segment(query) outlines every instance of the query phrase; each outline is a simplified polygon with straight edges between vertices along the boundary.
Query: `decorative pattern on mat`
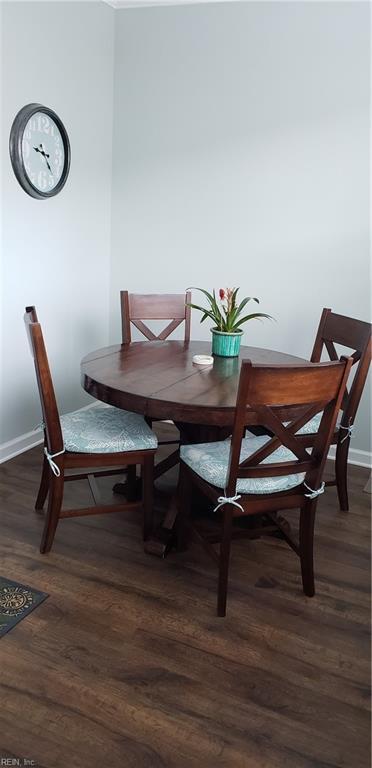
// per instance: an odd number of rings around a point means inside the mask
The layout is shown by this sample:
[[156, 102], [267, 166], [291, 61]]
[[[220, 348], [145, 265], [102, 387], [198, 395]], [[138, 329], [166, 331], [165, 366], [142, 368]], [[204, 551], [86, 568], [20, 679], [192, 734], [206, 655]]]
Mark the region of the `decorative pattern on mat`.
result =
[[48, 597], [48, 594], [34, 589], [28, 586], [0, 577], [0, 638], [4, 635]]

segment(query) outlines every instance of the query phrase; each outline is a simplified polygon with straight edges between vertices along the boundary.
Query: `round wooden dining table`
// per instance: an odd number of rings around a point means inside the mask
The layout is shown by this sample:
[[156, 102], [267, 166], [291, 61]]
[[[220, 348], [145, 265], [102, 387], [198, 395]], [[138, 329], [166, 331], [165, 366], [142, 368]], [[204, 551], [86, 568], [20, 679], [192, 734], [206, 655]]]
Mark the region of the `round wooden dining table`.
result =
[[[242, 346], [239, 357], [231, 358], [215, 357], [211, 366], [196, 365], [193, 361], [194, 355], [209, 355], [211, 346], [209, 341], [191, 341], [157, 340], [135, 342], [105, 347], [89, 353], [81, 362], [81, 382], [84, 389], [95, 398], [113, 406], [139, 413], [152, 420], [172, 420], [180, 430], [180, 443], [207, 442], [224, 438], [229, 435], [233, 424], [241, 363], [242, 359], [248, 359], [257, 364], [276, 364], [283, 365], [303, 363], [303, 359], [287, 354], [263, 348]], [[174, 500], [161, 526], [145, 545], [145, 551], [164, 557], [169, 548], [177, 512]], [[174, 453], [155, 466], [155, 479], [176, 463], [178, 455]], [[286, 411], [279, 409], [277, 413], [285, 421]], [[125, 484], [117, 484], [114, 489], [125, 489]]]
[[195, 341], [187, 342], [170, 340], [158, 341], [135, 342], [102, 348], [87, 355], [81, 362], [81, 379], [83, 388], [92, 396], [111, 405], [140, 413], [152, 419], [169, 419], [182, 425], [196, 425], [198, 431], [206, 432], [203, 427], [228, 428], [232, 426], [237, 395], [241, 361], [246, 358], [257, 364], [278, 364], [283, 365], [303, 363], [303, 359], [288, 354], [261, 348], [242, 346], [239, 357], [227, 358], [215, 357], [213, 365], [203, 366], [192, 363], [195, 355], [209, 355], [211, 346], [209, 341]]

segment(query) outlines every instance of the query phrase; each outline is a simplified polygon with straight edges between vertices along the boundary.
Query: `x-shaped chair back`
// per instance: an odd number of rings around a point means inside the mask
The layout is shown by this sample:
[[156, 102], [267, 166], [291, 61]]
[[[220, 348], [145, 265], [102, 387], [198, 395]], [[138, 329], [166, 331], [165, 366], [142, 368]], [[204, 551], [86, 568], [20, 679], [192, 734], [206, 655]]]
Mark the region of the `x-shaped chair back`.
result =
[[[237, 478], [275, 477], [305, 472], [305, 484], [316, 491], [320, 483], [328, 451], [353, 358], [343, 358], [334, 362], [288, 366], [256, 366], [245, 360], [242, 365], [231, 446], [227, 490], [226, 496], [235, 496]], [[247, 459], [240, 463], [241, 446], [247, 423], [247, 409], [249, 405], [249, 422], [252, 426], [252, 409], [254, 424], [266, 427], [272, 435], [270, 440]], [[301, 439], [296, 433], [302, 426], [319, 412], [323, 412], [319, 430], [308, 439], [307, 446], [313, 450], [307, 451]], [[288, 448], [294, 455], [294, 459], [273, 463], [263, 463], [280, 445]], [[289, 406], [291, 416], [288, 424], [283, 425], [283, 417], [287, 420]], [[295, 488], [292, 493], [298, 493], [299, 489]]]
[[365, 383], [371, 360], [371, 336], [372, 324], [334, 313], [328, 308], [324, 308], [321, 317], [311, 357], [311, 362], [319, 362], [325, 348], [331, 361], [335, 361], [339, 359], [335, 346], [337, 344], [352, 350], [352, 364], [357, 366], [352, 384], [349, 391], [346, 389], [341, 407], [343, 411], [343, 425], [348, 426], [353, 424]]
[[38, 321], [37, 313], [34, 306], [28, 306], [25, 311], [24, 320], [31, 351], [34, 361], [44, 425], [47, 449], [51, 453], [55, 453], [63, 449], [63, 439], [59, 415], [54, 388], [42, 331], [41, 327]]
[[[134, 294], [124, 290], [120, 292], [121, 300], [122, 338], [123, 343], [131, 343], [131, 323], [150, 341], [165, 341], [174, 330], [184, 322], [184, 341], [190, 341], [190, 328], [191, 310], [188, 305], [191, 301], [191, 291], [184, 294]], [[162, 331], [157, 335], [145, 324], [144, 320], [165, 320], [169, 321]]]

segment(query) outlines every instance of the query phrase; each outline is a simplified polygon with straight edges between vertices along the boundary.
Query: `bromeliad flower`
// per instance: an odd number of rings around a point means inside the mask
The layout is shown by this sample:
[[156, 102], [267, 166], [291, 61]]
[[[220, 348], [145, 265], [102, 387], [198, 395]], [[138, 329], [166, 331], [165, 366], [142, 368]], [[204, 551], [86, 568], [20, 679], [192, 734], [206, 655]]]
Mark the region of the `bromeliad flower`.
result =
[[214, 288], [212, 293], [200, 288], [192, 288], [202, 292], [206, 296], [209, 306], [206, 308], [192, 303], [187, 305], [202, 312], [201, 324], [208, 316], [214, 323], [214, 330], [220, 331], [226, 333], [236, 333], [241, 331], [241, 327], [247, 320], [265, 318], [272, 319], [270, 315], [258, 312], [246, 315], [243, 315], [243, 311], [248, 302], [252, 300], [258, 304], [259, 300], [255, 297], [245, 297], [238, 305], [237, 300], [237, 295], [239, 288], [233, 288], [219, 289], [219, 303], [216, 297]]

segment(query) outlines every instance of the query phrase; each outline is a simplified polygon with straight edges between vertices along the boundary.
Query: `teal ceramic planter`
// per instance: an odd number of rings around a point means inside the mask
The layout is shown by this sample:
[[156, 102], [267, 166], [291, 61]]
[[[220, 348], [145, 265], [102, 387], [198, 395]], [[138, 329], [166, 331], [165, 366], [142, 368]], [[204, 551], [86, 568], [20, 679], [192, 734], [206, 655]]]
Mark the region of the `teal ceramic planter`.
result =
[[211, 328], [212, 336], [212, 354], [221, 357], [236, 357], [239, 355], [241, 340], [244, 331], [239, 331], [235, 333], [225, 333]]

